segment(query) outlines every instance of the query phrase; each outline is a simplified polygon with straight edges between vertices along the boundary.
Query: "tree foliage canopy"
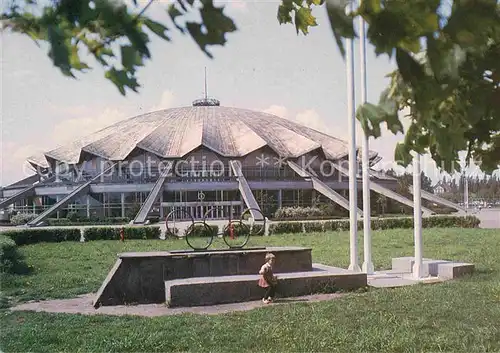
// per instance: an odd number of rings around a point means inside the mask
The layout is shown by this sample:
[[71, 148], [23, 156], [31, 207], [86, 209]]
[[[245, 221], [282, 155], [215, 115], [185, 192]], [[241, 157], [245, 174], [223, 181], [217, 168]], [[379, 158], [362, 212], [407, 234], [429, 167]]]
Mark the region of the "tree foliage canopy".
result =
[[[377, 55], [387, 55], [395, 58], [398, 70], [390, 74], [391, 84], [382, 94], [377, 104], [367, 103], [358, 108], [357, 115], [366, 133], [379, 138], [383, 123], [394, 133], [405, 132], [405, 140], [396, 147], [395, 158], [405, 166], [411, 161], [411, 150], [420, 153], [429, 152], [439, 165], [449, 171], [458, 158], [458, 151], [465, 151], [488, 172], [497, 168], [500, 160], [500, 6], [496, 0], [361, 0], [353, 12], [345, 10], [350, 0], [281, 0], [277, 9], [277, 18], [280, 24], [294, 24], [297, 33], [308, 35], [310, 28], [319, 25], [312, 11], [316, 7], [325, 7], [334, 37], [340, 51], [344, 55], [344, 40], [357, 38], [354, 19], [361, 16], [368, 24], [367, 39], [373, 46]], [[111, 80], [125, 96], [127, 88], [137, 92], [139, 84], [134, 73], [151, 56], [148, 47], [151, 32], [168, 41], [171, 28], [148, 17], [147, 9], [154, 0], [143, 6], [132, 0], [130, 6], [119, 0], [55, 0], [44, 6], [37, 4], [37, 0], [11, 0], [11, 5], [2, 15], [3, 26], [13, 31], [26, 34], [36, 41], [49, 42], [49, 55], [53, 62], [65, 75], [74, 76], [75, 72], [89, 70], [89, 65], [81, 60], [81, 53], [85, 50], [92, 54], [105, 69], [107, 79]], [[234, 21], [224, 14], [224, 8], [215, 6], [212, 0], [177, 0], [165, 7], [176, 29], [191, 36], [205, 54], [211, 57], [208, 46], [226, 44], [226, 34], [237, 30]], [[410, 127], [406, 132], [397, 113], [406, 108], [409, 112]], [[201, 22], [190, 20], [192, 13], [198, 13]]]

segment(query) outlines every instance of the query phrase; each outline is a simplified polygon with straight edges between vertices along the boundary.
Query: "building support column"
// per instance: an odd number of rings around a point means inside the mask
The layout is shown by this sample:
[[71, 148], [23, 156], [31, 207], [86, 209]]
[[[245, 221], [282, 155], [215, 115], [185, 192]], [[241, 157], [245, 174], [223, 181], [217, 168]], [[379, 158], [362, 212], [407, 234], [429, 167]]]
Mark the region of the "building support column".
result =
[[[58, 194], [56, 197], [56, 202], [57, 204], [60, 200], [60, 196]], [[61, 218], [60, 217], [60, 213], [61, 212], [57, 211], [56, 216], [57, 219]]]
[[282, 189], [279, 189], [278, 192], [278, 198], [277, 202], [278, 204], [278, 208], [282, 208]]
[[86, 197], [86, 215], [87, 219], [90, 219], [90, 195], [87, 194]]
[[162, 205], [164, 201], [164, 190], [162, 190], [160, 194], [160, 221], [164, 219], [164, 209]]
[[121, 193], [121, 217], [124, 218], [125, 218], [125, 193]]

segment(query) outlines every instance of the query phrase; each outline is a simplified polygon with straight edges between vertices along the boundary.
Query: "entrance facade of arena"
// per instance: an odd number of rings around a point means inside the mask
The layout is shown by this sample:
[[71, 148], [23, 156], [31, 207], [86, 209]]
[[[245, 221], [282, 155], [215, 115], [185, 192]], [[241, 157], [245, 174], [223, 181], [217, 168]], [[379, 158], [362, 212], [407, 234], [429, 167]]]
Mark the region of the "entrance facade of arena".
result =
[[183, 219], [187, 213], [192, 216], [195, 220], [208, 219], [237, 219], [245, 209], [244, 202], [238, 190], [224, 191], [226, 190], [210, 191], [203, 191], [187, 191], [169, 192], [167, 191], [163, 193], [163, 200], [170, 200], [167, 202], [160, 200], [160, 219], [163, 219], [174, 211], [177, 219]]

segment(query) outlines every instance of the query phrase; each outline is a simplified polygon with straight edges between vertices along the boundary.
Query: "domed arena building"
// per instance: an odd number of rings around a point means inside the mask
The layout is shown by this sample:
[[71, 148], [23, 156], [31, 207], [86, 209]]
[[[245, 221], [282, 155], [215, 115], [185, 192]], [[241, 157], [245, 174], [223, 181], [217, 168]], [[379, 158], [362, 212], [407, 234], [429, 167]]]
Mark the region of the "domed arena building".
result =
[[[264, 112], [221, 106], [214, 98], [194, 101], [192, 106], [156, 111], [124, 120], [85, 137], [28, 159], [36, 174], [4, 188], [1, 192], [0, 208], [34, 213], [38, 216], [27, 224], [31, 226], [43, 225], [46, 219], [64, 217], [70, 212], [89, 218], [128, 218], [138, 225], [153, 219], [162, 219], [172, 210], [186, 210], [196, 219], [237, 217], [247, 208], [260, 209], [268, 218], [278, 208], [288, 206], [309, 206], [317, 202], [333, 202], [341, 208], [348, 209], [348, 142], [290, 121]], [[372, 175], [371, 189], [412, 207], [412, 201], [395, 193], [396, 181], [374, 171]], [[376, 152], [370, 152], [370, 164], [374, 166], [380, 159]], [[359, 183], [361, 191], [361, 167], [359, 162]]]

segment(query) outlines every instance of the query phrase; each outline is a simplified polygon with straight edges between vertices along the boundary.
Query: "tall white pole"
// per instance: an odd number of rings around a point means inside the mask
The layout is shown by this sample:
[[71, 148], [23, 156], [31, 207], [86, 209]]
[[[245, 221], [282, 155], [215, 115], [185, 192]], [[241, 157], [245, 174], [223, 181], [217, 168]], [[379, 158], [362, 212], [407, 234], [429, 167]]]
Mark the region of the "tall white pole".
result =
[[[356, 134], [355, 103], [354, 70], [354, 40], [346, 39], [346, 62], [347, 84], [347, 102], [348, 120], [349, 142], [349, 203], [350, 225], [350, 261], [349, 270], [361, 272], [358, 262], [357, 245], [357, 169], [356, 146]], [[354, 1], [350, 1], [348, 8], [349, 12], [354, 11]]]
[[413, 184], [414, 206], [414, 241], [415, 245], [414, 250], [414, 256], [413, 275], [416, 280], [422, 278], [422, 263], [423, 259], [422, 250], [423, 241], [422, 236], [422, 218], [421, 195], [420, 160], [420, 154], [415, 154], [413, 161]]
[[[362, 153], [362, 164], [363, 194], [363, 224], [364, 234], [363, 238], [364, 242], [364, 261], [362, 265], [363, 272], [370, 274], [374, 274], [374, 267], [372, 262], [371, 245], [371, 214], [370, 196], [369, 153], [369, 136], [365, 133], [363, 134]], [[365, 22], [363, 18], [359, 15], [360, 55], [361, 94], [361, 103], [367, 103], [367, 87], [366, 64], [366, 55]]]
[[467, 172], [468, 171], [464, 170], [464, 204], [466, 211], [467, 214], [468, 212], [469, 204], [469, 200], [468, 183]]

